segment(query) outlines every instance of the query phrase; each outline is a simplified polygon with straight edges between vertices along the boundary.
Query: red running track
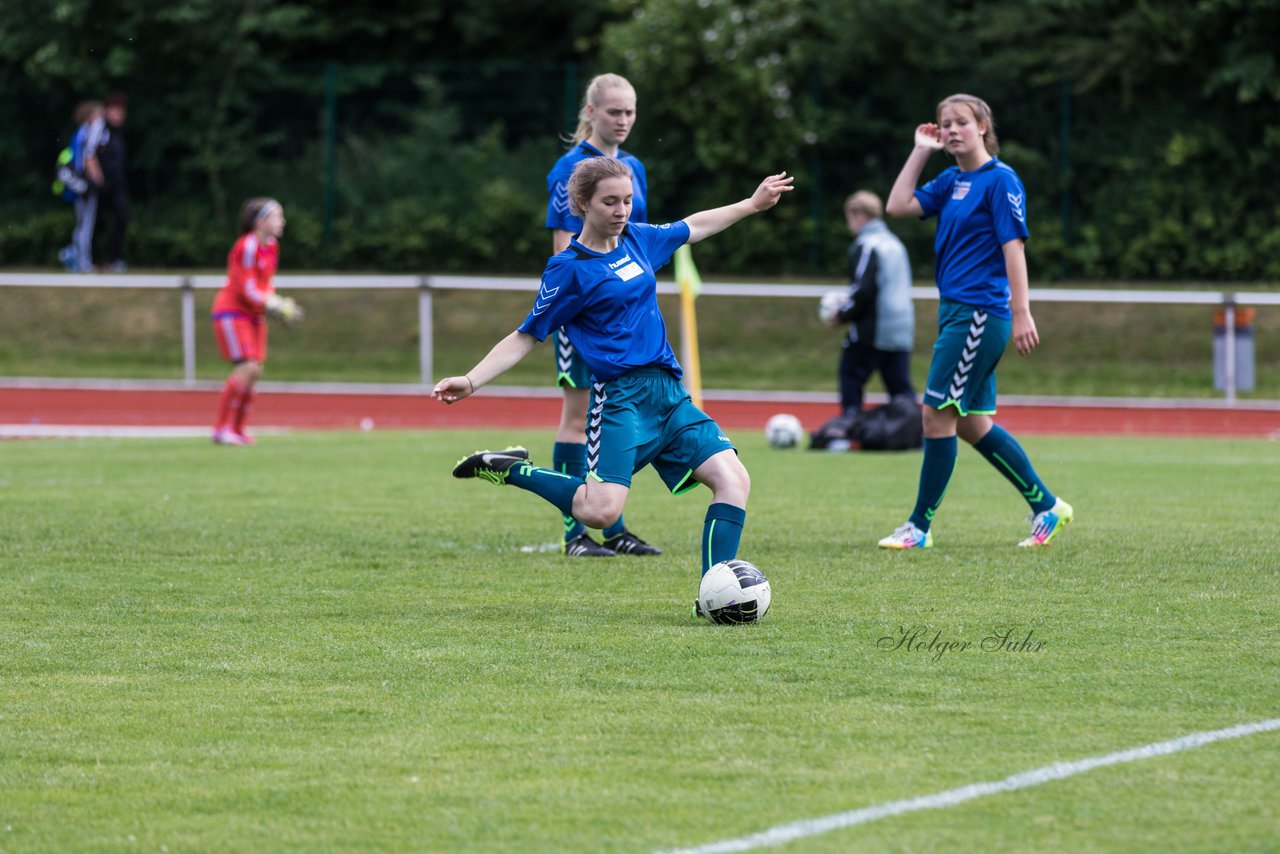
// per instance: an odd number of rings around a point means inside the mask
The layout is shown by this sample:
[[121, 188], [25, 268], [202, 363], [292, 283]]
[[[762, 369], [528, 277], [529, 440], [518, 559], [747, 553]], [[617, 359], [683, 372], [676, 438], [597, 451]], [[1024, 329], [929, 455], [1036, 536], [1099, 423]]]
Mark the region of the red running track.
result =
[[[447, 407], [423, 394], [329, 393], [294, 391], [262, 391], [256, 398], [251, 423], [258, 428], [323, 429], [359, 429], [363, 420], [369, 418], [378, 429], [514, 427], [553, 428], [558, 422], [561, 403], [557, 396], [529, 397], [484, 392], [462, 403]], [[1012, 432], [1029, 434], [1280, 438], [1280, 404], [1214, 405], [1154, 405], [1138, 402], [1099, 405], [1002, 403], [997, 420]], [[218, 392], [130, 389], [0, 388], [0, 425], [208, 426], [217, 406]], [[727, 429], [761, 429], [769, 416], [782, 411], [793, 413], [811, 430], [835, 414], [835, 403], [768, 400], [709, 400], [704, 408]]]

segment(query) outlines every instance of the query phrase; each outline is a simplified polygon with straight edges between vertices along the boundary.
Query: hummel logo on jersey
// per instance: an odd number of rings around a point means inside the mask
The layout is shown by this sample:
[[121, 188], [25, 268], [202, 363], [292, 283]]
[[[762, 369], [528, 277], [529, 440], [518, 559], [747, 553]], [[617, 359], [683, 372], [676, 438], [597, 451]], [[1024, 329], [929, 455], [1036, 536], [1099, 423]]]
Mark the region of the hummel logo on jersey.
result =
[[1023, 194], [1017, 194], [1007, 193], [1006, 195], [1012, 209], [1013, 216], [1020, 222], [1025, 222], [1025, 213], [1023, 210]]
[[551, 195], [551, 202], [552, 206], [557, 213], [564, 214], [570, 211], [567, 189], [567, 184], [563, 182], [556, 183]]
[[550, 287], [544, 280], [539, 290], [532, 313], [539, 316], [549, 306], [551, 301], [559, 291], [559, 287]]
[[971, 187], [971, 182], [967, 181], [957, 181], [953, 189], [952, 200], [961, 200], [966, 197]]
[[616, 270], [619, 267], [632, 261], [629, 255], [627, 255], [617, 261], [613, 262], [609, 262], [608, 266], [612, 269]]

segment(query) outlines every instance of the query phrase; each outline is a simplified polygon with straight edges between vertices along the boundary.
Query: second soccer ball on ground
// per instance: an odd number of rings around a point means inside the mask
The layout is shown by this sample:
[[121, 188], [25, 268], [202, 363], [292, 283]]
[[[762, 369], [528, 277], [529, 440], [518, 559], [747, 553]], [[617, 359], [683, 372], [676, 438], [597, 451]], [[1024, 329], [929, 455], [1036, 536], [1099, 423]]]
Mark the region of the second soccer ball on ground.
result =
[[771, 417], [766, 424], [764, 434], [771, 447], [782, 449], [795, 447], [801, 442], [805, 435], [803, 425], [796, 416], [788, 413], [780, 413]]

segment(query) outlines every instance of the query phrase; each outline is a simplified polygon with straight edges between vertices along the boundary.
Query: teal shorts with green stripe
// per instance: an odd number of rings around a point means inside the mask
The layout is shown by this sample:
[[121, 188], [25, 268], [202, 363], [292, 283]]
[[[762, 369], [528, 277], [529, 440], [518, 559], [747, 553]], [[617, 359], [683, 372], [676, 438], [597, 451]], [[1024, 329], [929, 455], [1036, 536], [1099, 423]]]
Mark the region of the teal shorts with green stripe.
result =
[[554, 338], [556, 384], [561, 387], [588, 389], [590, 385], [590, 372], [585, 362], [573, 346], [562, 327], [556, 331]]
[[725, 450], [736, 450], [717, 423], [694, 404], [681, 382], [666, 368], [645, 366], [603, 383], [593, 383], [587, 430], [587, 477], [630, 487], [634, 473], [651, 464], [672, 494], [680, 494], [697, 486], [691, 474], [712, 456]]
[[992, 414], [996, 413], [997, 391], [995, 371], [1011, 336], [1011, 320], [996, 316], [987, 310], [942, 299], [939, 306], [938, 338], [934, 346], [923, 402], [937, 410], [953, 405], [962, 416], [972, 414]]

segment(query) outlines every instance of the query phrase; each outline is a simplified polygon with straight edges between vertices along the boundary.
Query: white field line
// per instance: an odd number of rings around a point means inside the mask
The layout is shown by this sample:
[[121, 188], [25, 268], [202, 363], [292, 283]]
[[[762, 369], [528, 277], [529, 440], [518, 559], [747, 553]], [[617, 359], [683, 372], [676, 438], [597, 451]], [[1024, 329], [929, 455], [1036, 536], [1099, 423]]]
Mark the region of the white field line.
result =
[[1036, 786], [1103, 767], [1148, 759], [1198, 747], [1215, 742], [1280, 729], [1280, 719], [1271, 719], [1219, 730], [1194, 733], [1172, 740], [1143, 746], [1101, 756], [1068, 762], [1061, 762], [1014, 775], [996, 782], [981, 782], [925, 796], [895, 801], [842, 813], [778, 825], [758, 833], [688, 848], [674, 849], [662, 854], [725, 854], [775, 846], [888, 817], [916, 811], [950, 807], [981, 797]]
[[[206, 427], [182, 426], [95, 425], [18, 424], [0, 424], [0, 439], [21, 439], [44, 438], [62, 439], [79, 438], [201, 438], [208, 439], [212, 430]], [[261, 435], [279, 434], [288, 431], [278, 428], [263, 428], [254, 432]]]

